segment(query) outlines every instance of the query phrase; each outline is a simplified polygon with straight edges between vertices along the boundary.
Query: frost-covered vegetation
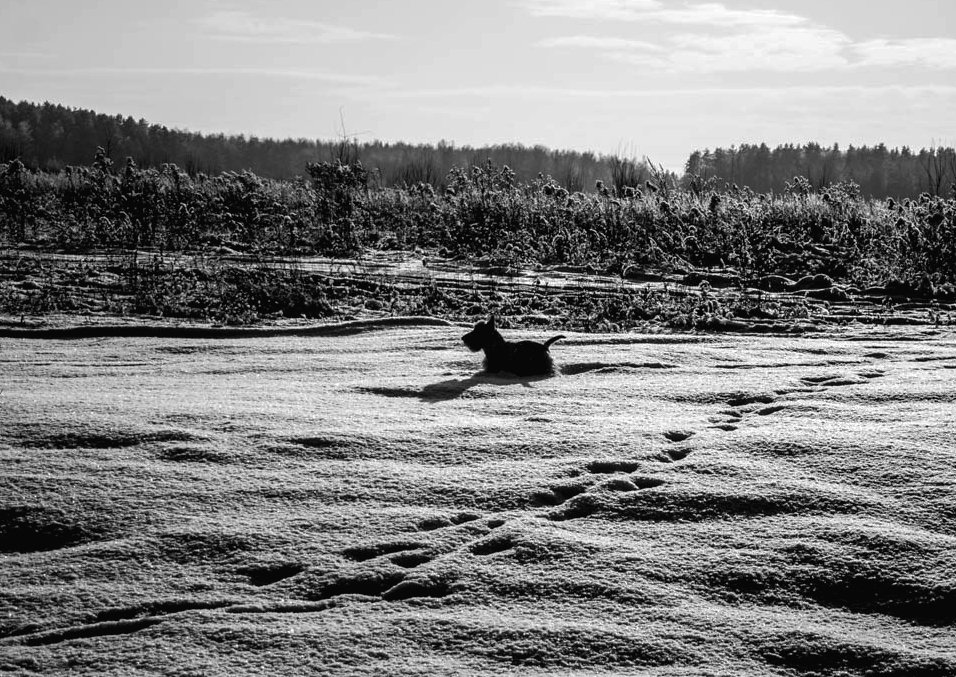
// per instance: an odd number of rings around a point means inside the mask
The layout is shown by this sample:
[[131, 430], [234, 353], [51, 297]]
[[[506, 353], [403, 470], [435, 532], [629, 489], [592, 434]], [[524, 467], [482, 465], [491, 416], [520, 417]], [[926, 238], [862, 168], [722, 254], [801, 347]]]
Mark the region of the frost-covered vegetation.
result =
[[842, 183], [817, 191], [805, 178], [794, 178], [782, 194], [758, 194], [744, 188], [717, 191], [712, 182], [697, 180], [680, 189], [663, 175], [637, 185], [607, 185], [599, 181], [593, 191], [570, 193], [549, 176], [522, 183], [508, 167], [486, 165], [453, 170], [439, 186], [420, 182], [404, 189], [372, 187], [368, 170], [359, 163], [311, 163], [305, 178], [287, 181], [264, 179], [248, 172], [192, 177], [172, 164], [159, 169], [139, 169], [132, 161], [117, 169], [102, 152], [92, 165], [50, 173], [30, 171], [16, 160], [0, 166], [0, 235], [5, 241], [71, 249], [148, 247], [166, 251], [194, 248], [205, 243], [256, 254], [353, 255], [365, 249], [425, 249], [449, 257], [486, 258], [504, 266], [575, 265], [622, 275], [635, 268], [656, 269], [732, 268], [743, 277], [826, 275], [853, 285], [906, 284], [931, 295], [936, 288], [956, 283], [956, 200], [928, 195], [904, 200], [864, 200], [855, 184]]
[[[522, 317], [521, 324], [555, 324], [559, 316], [569, 329], [615, 331], [655, 321], [674, 328], [719, 328], [727, 319], [791, 321], [812, 315], [801, 300], [740, 296], [729, 298], [628, 287], [596, 294], [570, 290], [525, 289], [504, 299], [495, 287], [418, 281], [415, 286], [389, 277], [361, 280], [310, 273], [299, 264], [319, 256], [360, 259], [386, 252], [400, 251], [498, 274], [520, 271], [576, 271], [622, 282], [652, 275], [696, 288], [701, 283], [772, 292], [799, 292], [825, 302], [842, 302], [858, 296], [908, 298], [934, 304], [928, 321], [937, 323], [956, 295], [956, 201], [926, 194], [915, 200], [872, 200], [863, 198], [854, 184], [842, 183], [817, 191], [806, 178], [795, 177], [781, 194], [755, 192], [696, 178], [683, 187], [661, 170], [645, 179], [644, 166], [623, 162], [618, 164], [613, 185], [598, 181], [592, 191], [571, 193], [547, 175], [522, 183], [508, 166], [485, 165], [453, 170], [440, 184], [419, 182], [404, 188], [377, 188], [362, 163], [309, 163], [306, 177], [285, 181], [266, 179], [248, 172], [191, 176], [173, 164], [144, 170], [131, 161], [118, 169], [101, 150], [92, 165], [52, 173], [31, 171], [18, 161], [0, 165], [0, 239], [10, 251], [104, 253], [118, 257], [105, 271], [56, 269], [17, 257], [10, 285], [0, 286], [0, 309], [16, 316], [90, 310], [69, 288], [101, 291], [98, 310], [241, 323], [255, 322], [272, 315], [322, 317], [362, 310], [392, 314], [435, 314], [462, 320], [491, 309]], [[284, 268], [271, 264], [284, 256]]]

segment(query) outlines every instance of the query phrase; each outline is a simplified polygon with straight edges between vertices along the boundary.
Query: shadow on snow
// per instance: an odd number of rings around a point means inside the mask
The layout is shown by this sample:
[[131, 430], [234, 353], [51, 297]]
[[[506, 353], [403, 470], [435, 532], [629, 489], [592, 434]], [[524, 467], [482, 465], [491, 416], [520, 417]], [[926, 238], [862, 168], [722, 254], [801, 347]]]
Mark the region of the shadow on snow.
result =
[[361, 388], [362, 391], [387, 397], [406, 398], [416, 398], [424, 402], [435, 402], [452, 400], [460, 397], [471, 388], [481, 384], [505, 386], [521, 385], [529, 389], [534, 382], [552, 378], [552, 376], [508, 377], [492, 375], [485, 372], [479, 372], [469, 377], [461, 379], [450, 379], [426, 385], [420, 388], [378, 386]]

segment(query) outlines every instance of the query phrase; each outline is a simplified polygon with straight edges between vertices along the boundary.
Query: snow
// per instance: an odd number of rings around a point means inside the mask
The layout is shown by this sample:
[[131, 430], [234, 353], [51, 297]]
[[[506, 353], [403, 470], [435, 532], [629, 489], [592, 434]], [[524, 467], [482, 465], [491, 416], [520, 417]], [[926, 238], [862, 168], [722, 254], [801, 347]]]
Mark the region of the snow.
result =
[[[532, 674], [773, 675], [811, 674], [956, 675], [956, 515], [956, 335], [951, 331], [870, 329], [808, 336], [571, 334], [551, 349], [563, 376], [520, 380], [478, 374], [481, 358], [461, 345], [462, 327], [385, 325], [348, 335], [288, 335], [233, 338], [106, 336], [74, 340], [0, 337], [0, 669], [27, 674]], [[534, 332], [510, 331], [506, 338], [545, 340]]]

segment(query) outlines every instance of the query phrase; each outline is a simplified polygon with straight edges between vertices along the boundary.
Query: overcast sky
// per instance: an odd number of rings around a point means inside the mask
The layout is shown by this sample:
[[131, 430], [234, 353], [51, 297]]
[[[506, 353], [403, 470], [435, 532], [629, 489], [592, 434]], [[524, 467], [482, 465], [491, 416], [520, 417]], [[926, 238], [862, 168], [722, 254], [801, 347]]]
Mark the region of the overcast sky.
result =
[[0, 0], [0, 94], [8, 98], [55, 102], [192, 130], [278, 137], [332, 138], [340, 132], [340, 114], [347, 131], [371, 139], [472, 144], [511, 142], [646, 156], [672, 169], [679, 169], [692, 149], [746, 143], [805, 142], [925, 146], [956, 143], [956, 2], [949, 0], [784, 0], [703, 2], [674, 0], [251, 0]]

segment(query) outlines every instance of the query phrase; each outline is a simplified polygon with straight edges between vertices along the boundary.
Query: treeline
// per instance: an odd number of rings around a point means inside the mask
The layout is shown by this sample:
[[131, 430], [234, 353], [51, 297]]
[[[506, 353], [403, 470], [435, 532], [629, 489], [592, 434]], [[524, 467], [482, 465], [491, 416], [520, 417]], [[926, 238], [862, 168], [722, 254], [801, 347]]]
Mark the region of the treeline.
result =
[[787, 144], [771, 149], [765, 144], [697, 151], [692, 153], [685, 166], [685, 181], [696, 179], [712, 182], [722, 188], [723, 184], [745, 186], [757, 192], [781, 192], [795, 176], [804, 177], [818, 190], [837, 183], [852, 182], [858, 185], [864, 195], [871, 197], [913, 198], [925, 192], [937, 196], [951, 195], [956, 188], [956, 152], [953, 148], [939, 147], [914, 151], [907, 147], [889, 149], [883, 144], [842, 149], [837, 144], [827, 149], [814, 142], [801, 146]]
[[14, 102], [0, 96], [0, 163], [16, 159], [33, 169], [57, 171], [69, 166], [88, 165], [100, 147], [108, 159], [121, 164], [131, 157], [138, 166], [158, 168], [165, 164], [175, 164], [191, 175], [249, 171], [266, 178], [285, 179], [303, 175], [308, 162], [340, 161], [347, 165], [359, 161], [373, 172], [372, 180], [383, 186], [412, 185], [419, 182], [440, 185], [454, 168], [478, 165], [487, 161], [512, 168], [521, 180], [531, 180], [540, 173], [554, 178], [572, 192], [593, 188], [597, 180], [618, 184], [643, 182], [649, 174], [647, 165], [642, 162], [584, 152], [553, 150], [541, 146], [527, 147], [516, 143], [481, 147], [457, 146], [442, 141], [435, 146], [375, 141], [360, 143], [348, 138], [340, 140], [274, 139], [221, 134], [207, 135], [172, 129], [129, 117], [113, 116], [47, 103]]
[[[285, 179], [303, 175], [309, 162], [362, 163], [374, 184], [382, 187], [411, 186], [421, 182], [444, 187], [453, 169], [491, 164], [509, 167], [520, 181], [531, 181], [539, 175], [550, 177], [570, 192], [591, 191], [599, 180], [618, 190], [643, 185], [647, 179], [660, 179], [663, 172], [645, 160], [516, 144], [473, 147], [440, 142], [436, 146], [349, 140], [274, 139], [220, 134], [208, 135], [177, 130], [127, 117], [105, 115], [48, 103], [14, 102], [0, 96], [0, 163], [17, 159], [30, 168], [56, 172], [68, 166], [86, 166], [101, 147], [107, 159], [122, 164], [130, 157], [139, 167], [158, 168], [170, 163], [182, 168], [190, 175], [250, 171], [264, 178]], [[910, 149], [906, 147], [889, 149], [884, 145], [841, 148], [809, 143], [802, 146], [790, 144], [771, 149], [765, 144], [693, 152], [685, 165], [684, 186], [704, 185], [709, 189], [724, 190], [735, 185], [763, 193], [781, 193], [795, 177], [805, 177], [817, 190], [842, 182], [855, 182], [866, 197], [914, 198], [923, 193], [940, 196], [950, 195], [956, 182], [956, 152], [952, 148]]]
[[123, 162], [128, 156], [142, 166], [158, 167], [166, 163], [174, 163], [192, 173], [211, 173], [255, 167], [259, 174], [279, 177], [300, 174], [307, 161], [315, 160], [316, 146], [306, 141], [278, 141], [238, 136], [206, 135], [176, 130], [127, 117], [98, 114], [90, 110], [74, 109], [48, 103], [40, 105], [27, 102], [19, 103], [0, 97], [0, 162], [18, 159], [30, 168], [56, 171], [68, 166], [88, 165], [98, 149], [103, 148], [109, 158]]

